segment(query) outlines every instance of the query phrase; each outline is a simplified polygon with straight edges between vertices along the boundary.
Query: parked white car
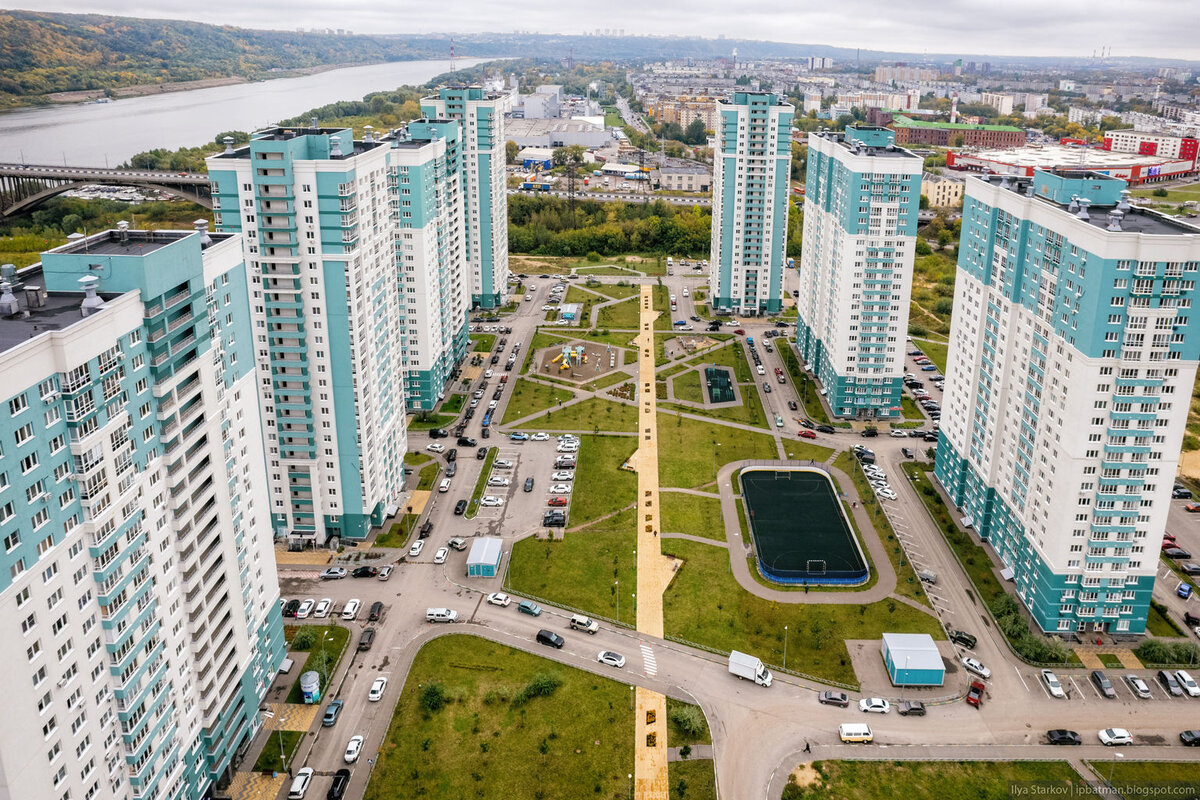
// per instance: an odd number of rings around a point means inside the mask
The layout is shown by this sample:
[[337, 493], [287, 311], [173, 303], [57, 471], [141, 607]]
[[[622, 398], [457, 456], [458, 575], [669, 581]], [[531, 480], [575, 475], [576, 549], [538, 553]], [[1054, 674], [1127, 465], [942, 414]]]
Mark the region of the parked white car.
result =
[[325, 618], [329, 615], [332, 605], [332, 598], [324, 598], [317, 602], [312, 615], [316, 618]]
[[859, 701], [860, 711], [867, 713], [876, 713], [887, 714], [890, 710], [890, 704], [886, 699], [880, 698], [864, 698]]
[[502, 506], [504, 502], [502, 498], [495, 496], [485, 496], [480, 500], [480, 505], [484, 507], [498, 507]]
[[990, 669], [985, 666], [981, 661], [969, 656], [963, 656], [961, 660], [964, 667], [967, 671], [975, 674], [985, 679], [989, 679], [991, 674]]
[[502, 607], [507, 607], [511, 602], [511, 598], [506, 594], [497, 592], [487, 595], [487, 600], [488, 604], [496, 605]]
[[446, 449], [444, 445], [440, 443], [435, 442], [426, 446], [426, 450], [437, 453], [443, 453]]
[[434, 564], [444, 564], [448, 556], [449, 550], [447, 547], [441, 547], [436, 552], [434, 558]]
[[362, 750], [364, 739], [363, 735], [355, 735], [349, 741], [347, 745], [344, 757], [345, 763], [352, 763], [356, 762]]
[[499, 476], [493, 476], [488, 479], [487, 486], [502, 487], [510, 485], [510, 481], [508, 478]]
[[1120, 728], [1111, 728], [1098, 731], [1098, 737], [1102, 744], [1109, 746], [1131, 745], [1133, 742], [1132, 737], [1126, 729]]
[[549, 489], [549, 493], [554, 494], [567, 494], [571, 492], [572, 487], [567, 484], [552, 484]]
[[315, 601], [311, 599], [304, 599], [296, 611], [296, 619], [305, 619], [311, 616], [313, 610], [315, 605]]
[[551, 438], [548, 433], [544, 432], [538, 432], [530, 436], [530, 441], [546, 441]]
[[423, 550], [424, 544], [423, 540], [419, 539], [411, 545], [408, 556], [414, 558], [419, 556]]
[[574, 473], [570, 471], [558, 471], [551, 474], [551, 480], [556, 481], [573, 481], [574, 477]]
[[1041, 671], [1041, 678], [1051, 696], [1057, 698], [1066, 698], [1065, 692], [1059, 680], [1053, 671], [1046, 669]]

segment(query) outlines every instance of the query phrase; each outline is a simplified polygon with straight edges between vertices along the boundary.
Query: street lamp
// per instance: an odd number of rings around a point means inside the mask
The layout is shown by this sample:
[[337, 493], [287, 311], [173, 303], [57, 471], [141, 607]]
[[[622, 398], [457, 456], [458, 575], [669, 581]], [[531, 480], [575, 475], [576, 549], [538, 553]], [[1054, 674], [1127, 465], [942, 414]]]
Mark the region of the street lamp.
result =
[[788, 633], [788, 627], [789, 626], [785, 625], [785, 644], [783, 662], [783, 666], [786, 671], [787, 665], [787, 655]]
[[628, 773], [628, 777], [630, 782], [630, 793], [629, 795], [632, 800], [634, 795], [633, 790], [633, 775]]
[[1110, 767], [1110, 774], [1108, 779], [1108, 783], [1111, 789], [1113, 775], [1115, 768], [1116, 759], [1124, 757], [1122, 753], [1114, 752], [1114, 758], [1112, 763]]
[[619, 590], [619, 579], [614, 581], [616, 589], [616, 612], [617, 622], [620, 623], [619, 602], [620, 593]]

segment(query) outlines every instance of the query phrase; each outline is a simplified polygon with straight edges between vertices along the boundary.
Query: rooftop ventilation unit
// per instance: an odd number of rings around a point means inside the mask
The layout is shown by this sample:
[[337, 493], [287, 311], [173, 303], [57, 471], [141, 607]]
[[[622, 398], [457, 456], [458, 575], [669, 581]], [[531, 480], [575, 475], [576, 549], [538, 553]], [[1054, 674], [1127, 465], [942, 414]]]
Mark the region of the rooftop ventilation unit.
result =
[[43, 308], [46, 303], [47, 293], [41, 286], [26, 286], [25, 291], [27, 308], [32, 309]]
[[364, 142], [369, 143], [374, 143], [373, 132], [373, 126], [369, 125], [364, 125]]
[[203, 219], [199, 219], [193, 222], [194, 229], [200, 234], [201, 249], [206, 249], [212, 245], [213, 241], [209, 235], [208, 228], [208, 221]]
[[1078, 195], [1072, 195], [1071, 200], [1068, 206], [1067, 210], [1073, 213], [1078, 211], [1080, 207]]
[[340, 140], [335, 137], [331, 137], [331, 141], [330, 158], [342, 158], [343, 156], [341, 151]]
[[128, 244], [129, 240], [129, 222], [122, 220], [117, 223], [118, 235], [119, 241], [123, 244]]
[[234, 147], [233, 149], [234, 139], [232, 136], [227, 136], [222, 139], [225, 146], [224, 154], [234, 154]]
[[1128, 212], [1131, 208], [1129, 200], [1131, 193], [1129, 190], [1122, 190], [1120, 194], [1121, 198], [1115, 209], [1122, 212]]
[[0, 315], [9, 316], [19, 313], [19, 304], [17, 299], [13, 293], [11, 285], [8, 281], [4, 281], [0, 286]]
[[1106, 227], [1106, 230], [1114, 232], [1118, 232], [1122, 230], [1121, 221], [1124, 216], [1124, 211], [1114, 209], [1108, 213], [1108, 223]]
[[86, 295], [81, 305], [81, 310], [82, 316], [86, 317], [97, 312], [105, 307], [104, 301], [97, 296], [97, 286], [99, 279], [93, 276], [84, 276], [77, 281]]
[[1084, 198], [1079, 198], [1078, 202], [1079, 210], [1076, 215], [1077, 219], [1086, 220], [1090, 219], [1087, 209], [1091, 203], [1090, 199]]

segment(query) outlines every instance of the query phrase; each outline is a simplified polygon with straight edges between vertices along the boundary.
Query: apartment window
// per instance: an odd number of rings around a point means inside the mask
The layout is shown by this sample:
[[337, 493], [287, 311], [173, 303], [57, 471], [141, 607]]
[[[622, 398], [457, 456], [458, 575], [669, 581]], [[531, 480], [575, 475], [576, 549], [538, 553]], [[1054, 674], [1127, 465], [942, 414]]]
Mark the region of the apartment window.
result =
[[9, 401], [10, 414], [14, 416], [28, 408], [28, 402], [26, 396], [23, 394], [14, 398]]

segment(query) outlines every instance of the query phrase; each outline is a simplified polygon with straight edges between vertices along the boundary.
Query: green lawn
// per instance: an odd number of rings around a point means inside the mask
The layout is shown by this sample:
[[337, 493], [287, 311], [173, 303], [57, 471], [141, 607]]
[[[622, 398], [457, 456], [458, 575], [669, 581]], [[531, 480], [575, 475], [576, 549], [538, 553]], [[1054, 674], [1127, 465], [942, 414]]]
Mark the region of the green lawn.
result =
[[287, 768], [284, 764], [292, 764], [295, 752], [299, 745], [306, 735], [307, 731], [293, 731], [277, 730], [271, 732], [253, 768], [254, 772], [262, 773], [271, 772], [280, 773], [285, 772]]
[[640, 294], [640, 285], [627, 284], [623, 285], [610, 283], [602, 283], [598, 285], [591, 285], [587, 287], [591, 291], [606, 295], [611, 298], [624, 298], [633, 297]]
[[659, 412], [657, 423], [660, 453], [671, 455], [658, 459], [661, 486], [684, 488], [691, 488], [713, 481], [716, 470], [726, 463], [744, 459], [776, 459], [777, 453], [773, 438], [765, 434], [755, 434], [714, 423], [683, 419], [674, 414]]
[[599, 378], [582, 384], [581, 387], [585, 390], [594, 392], [631, 379], [628, 373], [618, 371], [606, 374]]
[[789, 627], [787, 668], [827, 680], [853, 685], [857, 683], [843, 639], [878, 639], [884, 631], [928, 633], [936, 638], [945, 638], [937, 619], [892, 599], [861, 605], [778, 604], [752, 595], [741, 587], [731, 575], [727, 551], [695, 542], [667, 538], [662, 543], [664, 552], [685, 560], [664, 595], [664, 621], [667, 634], [727, 652], [734, 649], [755, 654], [768, 664], [783, 665], [784, 625]]
[[464, 515], [468, 518], [473, 518], [479, 510], [479, 503], [486, 490], [486, 483], [490, 473], [492, 465], [497, 455], [498, 447], [489, 447], [478, 478]]
[[[860, 503], [866, 513], [871, 517], [874, 527], [874, 532], [888, 553], [890, 562], [897, 575], [897, 593], [927, 605], [931, 604], [911, 564], [907, 559], [900, 543], [897, 539], [886, 516], [882, 511], [878, 500], [853, 456], [848, 452], [844, 452], [832, 463], [838, 468], [850, 475], [857, 491]], [[872, 531], [860, 531], [860, 534], [870, 535]]]
[[611, 328], [618, 329], [637, 329], [640, 321], [640, 305], [637, 298], [632, 298], [600, 309], [597, 319], [597, 327], [603, 329]]
[[704, 498], [693, 495], [666, 491], [660, 494], [660, 506], [662, 531], [691, 534], [725, 542], [725, 533], [719, 498]]
[[830, 420], [820, 400], [819, 391], [815, 383], [808, 374], [801, 368], [799, 358], [792, 346], [788, 344], [780, 343], [778, 350], [785, 365], [785, 371], [792, 379], [796, 392], [800, 396], [805, 415], [818, 424], [830, 424]]
[[423, 467], [418, 474], [417, 490], [431, 490], [437, 480], [441, 467], [439, 463], [431, 463]]
[[318, 644], [311, 649], [303, 665], [299, 670], [293, 669], [296, 679], [289, 692], [286, 703], [302, 703], [299, 676], [305, 672], [316, 671], [321, 674], [322, 698], [327, 694], [329, 680], [336, 672], [338, 665], [347, 645], [351, 630], [336, 624], [324, 626], [285, 626], [285, 637], [290, 643], [299, 627], [311, 627], [316, 634]]
[[1037, 786], [1045, 796], [1087, 794], [1086, 785], [1080, 775], [1066, 762], [1038, 761], [987, 762], [979, 761], [855, 761], [818, 761], [813, 763], [815, 781], [804, 787], [791, 783], [783, 791], [782, 800], [942, 800], [947, 797], [981, 800], [1009, 800], [1020, 795], [1013, 791], [1014, 785]]
[[943, 375], [947, 372], [948, 345], [927, 340], [922, 340], [918, 341], [914, 340], [917, 349], [920, 349], [938, 368]]
[[785, 439], [783, 443], [787, 458], [791, 460], [809, 460], [821, 463], [833, 456], [834, 450], [814, 444]]
[[364, 796], [366, 800], [395, 800], [414, 797], [449, 798], [499, 797], [526, 800], [587, 796], [606, 798], [625, 798], [633, 765], [632, 733], [634, 724], [627, 685], [472, 636], [450, 634], [431, 641], [418, 651], [396, 708]]
[[1162, 604], [1152, 600], [1147, 619], [1147, 632], [1157, 637], [1177, 637], [1185, 634], [1179, 627], [1166, 613], [1166, 609]]
[[576, 393], [566, 387], [550, 386], [523, 378], [518, 378], [512, 386], [511, 394], [501, 424], [509, 424], [519, 419], [548, 409], [574, 398]]
[[618, 619], [617, 586], [623, 587], [620, 602], [620, 621], [632, 625], [636, 622], [631, 594], [636, 591], [636, 510], [628, 509], [581, 530], [568, 532], [562, 538], [551, 541], [526, 538], [515, 543], [510, 561], [506, 585], [513, 593], [531, 595], [562, 606], [610, 619]]
[[675, 378], [673, 387], [675, 399], [699, 403], [705, 403], [704, 391], [699, 370], [689, 370]]
[[670, 403], [658, 404], [661, 410], [676, 410], [701, 416], [765, 428], [773, 427], [773, 420], [767, 420], [760, 396], [753, 384], [743, 384], [738, 387], [741, 398], [741, 404], [736, 406], [726, 406], [714, 408], [697, 408]]
[[603, 275], [627, 277], [636, 277], [640, 275], [639, 271], [629, 267], [605, 266], [592, 266], [590, 267], [581, 267], [575, 270], [579, 275], [595, 275], [599, 276]]
[[600, 303], [607, 302], [608, 298], [599, 295], [580, 286], [572, 285], [568, 289], [564, 301], [566, 303], [577, 303], [581, 305], [580, 312], [576, 319], [583, 324], [590, 325], [592, 307]]
[[497, 336], [493, 334], [483, 333], [472, 333], [469, 338], [474, 342], [473, 352], [489, 353], [494, 349]]
[[458, 416], [453, 414], [423, 413], [415, 415], [407, 426], [408, 430], [429, 430], [433, 428], [441, 428], [452, 426]]
[[688, 359], [685, 363], [696, 366], [706, 366], [713, 365], [731, 368], [734, 372], [734, 378], [737, 383], [753, 382], [755, 377], [744, 354], [744, 348], [737, 340], [726, 346], [708, 350], [694, 358]]
[[635, 437], [584, 434], [577, 460], [576, 486], [596, 487], [595, 490], [579, 492], [573, 496], [570, 507], [569, 521], [572, 526], [583, 525], [634, 503], [636, 499], [637, 485], [636, 473], [619, 468], [637, 449], [638, 443]]
[[1177, 800], [1182, 797], [1196, 797], [1200, 792], [1200, 772], [1195, 761], [1187, 762], [1142, 761], [1112, 758], [1087, 762], [1101, 779], [1107, 781], [1112, 775], [1112, 784], [1123, 798], [1145, 798], [1149, 800]]
[[445, 414], [457, 415], [463, 408], [466, 402], [466, 394], [456, 393], [450, 395], [444, 400], [439, 408], [439, 412]]
[[1123, 664], [1120, 658], [1116, 654], [1102, 653], [1098, 653], [1098, 657], [1105, 668], [1114, 669], [1123, 669]]
[[417, 514], [404, 514], [400, 521], [394, 524], [388, 531], [378, 534], [373, 544], [379, 547], [400, 548], [404, 547], [412, 533], [413, 529], [418, 518]]
[[683, 761], [668, 762], [669, 796], [670, 800], [717, 800], [715, 784], [715, 770], [713, 761], [708, 759], [700, 760], [691, 759]]
[[527, 430], [582, 431], [584, 432], [601, 431], [632, 432], [637, 428], [637, 409], [630, 405], [596, 397], [592, 397], [578, 403], [547, 412], [523, 423], [517, 427]]
[[432, 461], [433, 457], [426, 452], [415, 451], [406, 453], [404, 460], [406, 466], [412, 467]]

